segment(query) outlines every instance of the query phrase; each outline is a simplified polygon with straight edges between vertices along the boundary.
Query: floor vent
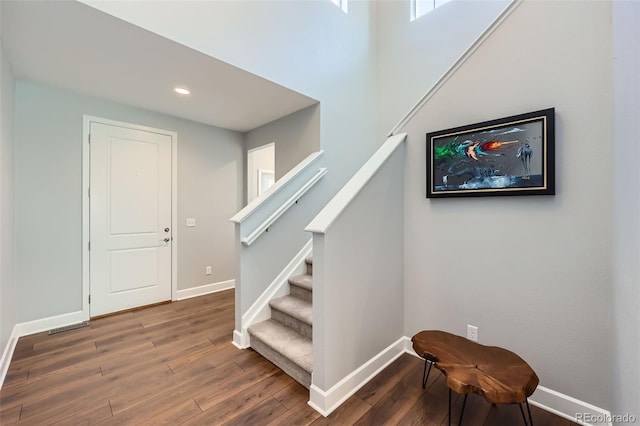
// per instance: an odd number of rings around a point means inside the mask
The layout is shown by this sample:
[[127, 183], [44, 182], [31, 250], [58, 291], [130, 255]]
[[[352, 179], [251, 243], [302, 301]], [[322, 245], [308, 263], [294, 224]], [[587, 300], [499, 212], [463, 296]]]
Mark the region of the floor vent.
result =
[[85, 327], [90, 325], [89, 321], [83, 321], [83, 322], [66, 326], [61, 327], [53, 329], [48, 331], [48, 334], [51, 335], [68, 331], [76, 329]]

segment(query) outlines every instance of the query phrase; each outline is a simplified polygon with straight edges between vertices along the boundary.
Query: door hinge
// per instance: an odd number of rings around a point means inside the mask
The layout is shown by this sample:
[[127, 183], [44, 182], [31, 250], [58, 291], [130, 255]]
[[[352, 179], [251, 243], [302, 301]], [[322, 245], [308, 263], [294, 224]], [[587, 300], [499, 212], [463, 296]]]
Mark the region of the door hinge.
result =
[[91, 135], [89, 132], [88, 138], [88, 142], [90, 145], [91, 141]]
[[91, 295], [89, 295], [88, 298], [88, 303], [91, 304]]
[[88, 188], [88, 197], [90, 197], [90, 185]]
[[90, 251], [91, 248], [90, 241], [88, 243], [88, 250]]

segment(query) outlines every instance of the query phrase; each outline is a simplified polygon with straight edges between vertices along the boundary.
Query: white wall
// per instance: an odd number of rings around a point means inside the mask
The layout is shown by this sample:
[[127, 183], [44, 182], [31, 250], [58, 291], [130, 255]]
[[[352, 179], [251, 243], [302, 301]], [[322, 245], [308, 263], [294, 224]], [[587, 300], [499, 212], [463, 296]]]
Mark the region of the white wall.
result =
[[404, 315], [403, 266], [404, 257], [403, 244], [403, 209], [404, 205], [403, 174], [405, 159], [405, 151], [402, 145], [391, 156], [324, 234], [314, 234], [314, 291], [313, 318], [314, 362], [313, 385], [326, 392], [339, 382], [403, 336]]
[[132, 23], [311, 97], [321, 102], [321, 142], [329, 172], [326, 177], [325, 200], [337, 190], [364, 162], [384, 140], [376, 131], [376, 98], [375, 2], [363, 1], [349, 1], [349, 14], [344, 13], [328, 0], [250, 2], [246, 1], [160, 2], [128, 2], [83, 0], [83, 2]]
[[[143, 110], [59, 89], [18, 81], [16, 91], [15, 150], [16, 172], [16, 269], [18, 323], [81, 310], [81, 299], [82, 137], [83, 114], [170, 130], [178, 131], [178, 250], [178, 290], [234, 279], [235, 273], [233, 226], [228, 219], [241, 207], [243, 174], [243, 141], [242, 134]], [[186, 228], [186, 217], [196, 217], [196, 228]], [[212, 276], [205, 275], [205, 265], [213, 266]]]
[[8, 343], [16, 322], [14, 252], [15, 239], [14, 194], [14, 163], [13, 159], [14, 145], [14, 109], [15, 83], [11, 67], [0, 43], [0, 184], [0, 358]]
[[[612, 130], [611, 107], [611, 7], [609, 2], [567, 2], [525, 1], [451, 78], [407, 126], [407, 162], [405, 172], [405, 332], [408, 337], [423, 329], [441, 329], [464, 335], [467, 323], [479, 326], [480, 343], [509, 347], [528, 361], [540, 377], [541, 385], [601, 407], [610, 408], [610, 362], [611, 246]], [[556, 108], [557, 195], [550, 197], [516, 197], [426, 200], [425, 196], [425, 132], [552, 107]]]
[[[179, 234], [178, 257], [178, 289], [181, 290], [235, 279], [236, 261], [234, 243], [234, 225], [228, 220], [242, 205], [245, 174], [243, 164], [244, 151], [242, 146], [243, 136], [237, 132], [179, 119], [164, 118], [178, 133], [178, 218]], [[186, 217], [196, 217], [196, 227], [186, 227]], [[205, 275], [205, 268], [208, 264], [212, 266], [212, 275]]]
[[512, 0], [453, 0], [410, 22], [410, 1], [381, 0], [376, 2], [378, 10], [378, 40], [377, 45], [380, 57], [378, 64], [378, 92], [381, 100], [379, 104], [379, 135], [385, 135], [402, 118], [451, 66], [505, 8]]
[[636, 41], [640, 40], [640, 3], [629, 1], [614, 1], [613, 6], [613, 75], [614, 79], [613, 118], [613, 227], [613, 264], [612, 315], [613, 326], [612, 339], [612, 385], [613, 413], [620, 414], [630, 413], [640, 419], [640, 312], [640, 272], [638, 260], [640, 255], [640, 175], [637, 170], [636, 159], [640, 157], [640, 147], [637, 140], [640, 130], [640, 54]]
[[320, 105], [316, 104], [264, 125], [245, 133], [245, 142], [247, 150], [270, 143], [275, 143], [275, 176], [276, 180], [280, 178], [313, 152], [320, 150]]

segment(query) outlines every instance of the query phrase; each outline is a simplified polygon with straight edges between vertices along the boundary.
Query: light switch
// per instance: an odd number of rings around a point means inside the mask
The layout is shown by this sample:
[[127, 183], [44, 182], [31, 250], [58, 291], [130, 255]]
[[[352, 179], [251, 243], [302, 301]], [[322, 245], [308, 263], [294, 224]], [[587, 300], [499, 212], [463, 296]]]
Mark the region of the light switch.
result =
[[194, 218], [187, 218], [186, 221], [186, 226], [189, 227], [195, 227], [196, 225], [196, 219]]

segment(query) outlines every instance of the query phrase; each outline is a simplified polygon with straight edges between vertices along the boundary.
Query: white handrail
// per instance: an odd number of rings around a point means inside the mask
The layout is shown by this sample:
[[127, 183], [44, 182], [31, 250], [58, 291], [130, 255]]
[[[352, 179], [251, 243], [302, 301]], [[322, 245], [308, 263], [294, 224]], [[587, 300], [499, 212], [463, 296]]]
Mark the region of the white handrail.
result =
[[284, 203], [252, 232], [244, 238], [241, 239], [242, 244], [246, 246], [250, 245], [277, 220], [283, 214], [294, 204], [327, 173], [327, 168], [322, 168], [314, 175], [297, 191]]
[[406, 132], [390, 137], [373, 155], [309, 224], [305, 229], [305, 231], [324, 234], [357, 195], [365, 186], [385, 162], [406, 139]]
[[472, 55], [489, 37], [514, 10], [521, 4], [523, 0], [513, 0], [503, 11], [476, 40], [430, 89], [391, 130], [387, 135], [389, 137], [394, 135], [408, 123], [415, 115], [439, 90], [447, 81]]
[[241, 223], [258, 210], [259, 207], [263, 204], [273, 195], [279, 192], [284, 188], [288, 186], [293, 179], [304, 171], [315, 161], [323, 155], [323, 150], [311, 154], [274, 183], [271, 187], [260, 196], [252, 201], [229, 220], [235, 223]]

